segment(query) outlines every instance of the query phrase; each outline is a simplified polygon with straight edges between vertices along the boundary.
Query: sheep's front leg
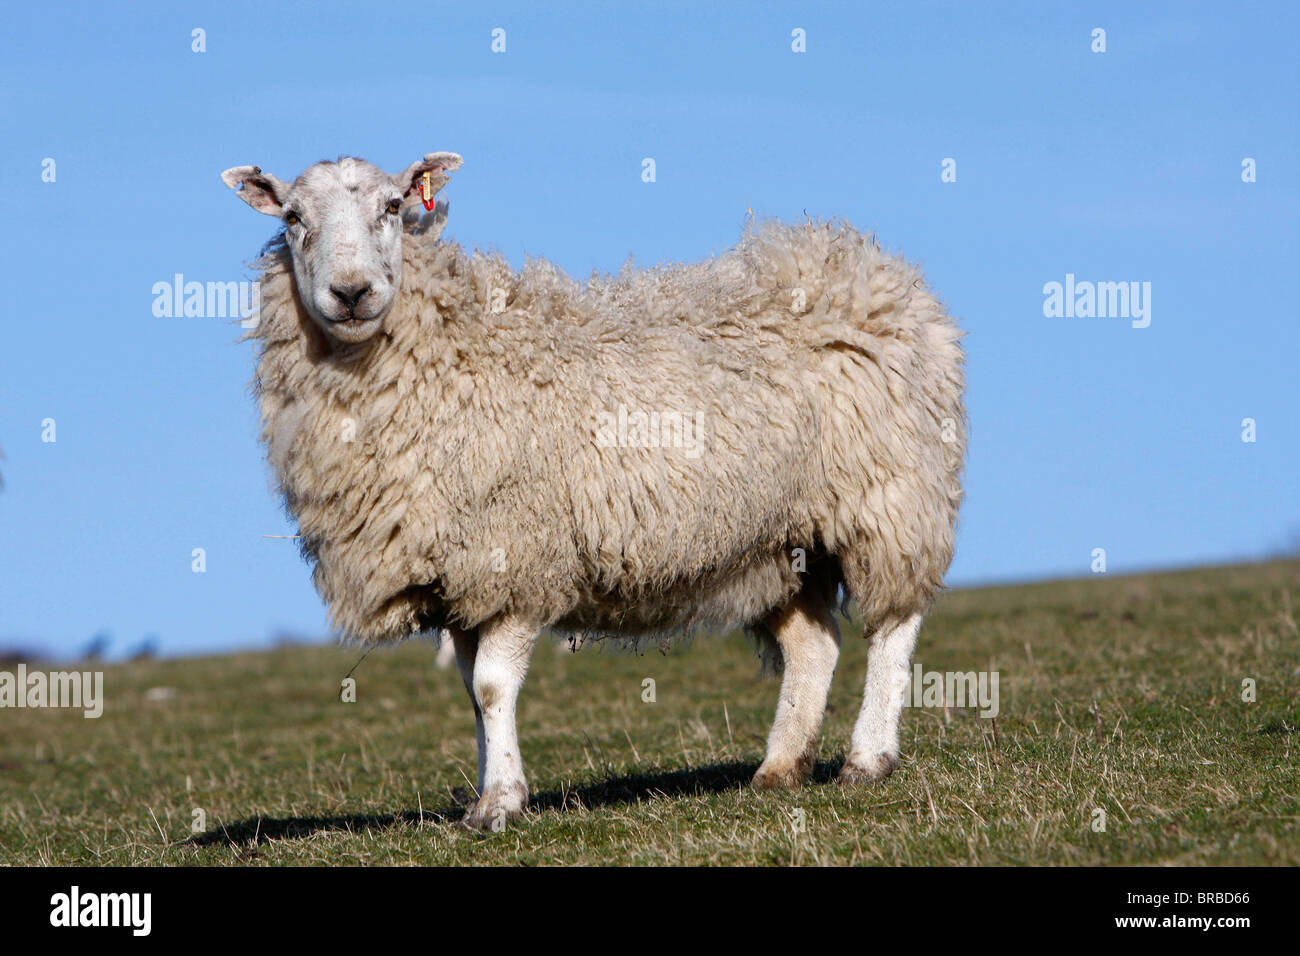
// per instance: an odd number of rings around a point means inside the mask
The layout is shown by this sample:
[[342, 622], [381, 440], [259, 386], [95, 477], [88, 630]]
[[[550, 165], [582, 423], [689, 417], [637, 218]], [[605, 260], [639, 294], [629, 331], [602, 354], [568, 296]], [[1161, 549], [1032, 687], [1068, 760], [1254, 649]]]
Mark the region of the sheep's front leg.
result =
[[910, 664], [922, 618], [919, 613], [896, 625], [882, 628], [872, 635], [868, 650], [868, 667], [863, 704], [851, 738], [850, 752], [839, 776], [839, 782], [846, 784], [884, 779], [898, 767], [899, 757], [901, 715], [911, 677]]
[[527, 804], [528, 792], [516, 732], [516, 701], [525, 678], [538, 630], [511, 619], [499, 619], [483, 625], [475, 632], [453, 631], [458, 665], [474, 705], [477, 724], [479, 797], [466, 813], [464, 824], [479, 829], [499, 829], [510, 819], [522, 815]]
[[839, 633], [828, 606], [811, 592], [805, 590], [780, 610], [769, 616], [766, 622], [781, 648], [784, 670], [776, 716], [769, 736], [766, 756], [753, 778], [753, 786], [759, 789], [799, 787], [812, 773], [828, 695], [840, 648]]

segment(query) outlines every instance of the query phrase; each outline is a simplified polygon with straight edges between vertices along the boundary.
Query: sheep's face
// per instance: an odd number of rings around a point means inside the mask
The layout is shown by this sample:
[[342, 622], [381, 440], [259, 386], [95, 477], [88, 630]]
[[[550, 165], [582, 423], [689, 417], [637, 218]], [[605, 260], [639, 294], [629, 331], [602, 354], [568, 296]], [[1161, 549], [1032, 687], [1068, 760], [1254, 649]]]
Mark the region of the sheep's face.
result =
[[[380, 331], [400, 286], [402, 262], [402, 210], [437, 192], [449, 179], [448, 172], [461, 166], [461, 156], [445, 152], [429, 154], [400, 174], [391, 176], [361, 159], [349, 158], [315, 164], [288, 185], [250, 165], [224, 171], [222, 180], [253, 208], [283, 220], [285, 241], [290, 251], [299, 298], [311, 317], [330, 338], [345, 345], [364, 342]], [[427, 172], [429, 189], [422, 191]]]

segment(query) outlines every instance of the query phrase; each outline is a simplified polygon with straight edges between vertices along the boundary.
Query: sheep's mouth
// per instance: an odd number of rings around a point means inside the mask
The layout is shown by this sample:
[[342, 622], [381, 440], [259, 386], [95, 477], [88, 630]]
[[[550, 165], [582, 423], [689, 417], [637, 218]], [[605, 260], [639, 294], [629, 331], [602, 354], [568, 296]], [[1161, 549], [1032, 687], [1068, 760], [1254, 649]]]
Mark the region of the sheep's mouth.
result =
[[383, 315], [368, 316], [344, 315], [336, 318], [328, 316], [324, 328], [327, 334], [335, 341], [346, 344], [355, 344], [366, 341], [379, 332], [383, 324]]
[[378, 320], [378, 316], [367, 317], [351, 316], [336, 318], [329, 318], [332, 326], [354, 329], [363, 327]]

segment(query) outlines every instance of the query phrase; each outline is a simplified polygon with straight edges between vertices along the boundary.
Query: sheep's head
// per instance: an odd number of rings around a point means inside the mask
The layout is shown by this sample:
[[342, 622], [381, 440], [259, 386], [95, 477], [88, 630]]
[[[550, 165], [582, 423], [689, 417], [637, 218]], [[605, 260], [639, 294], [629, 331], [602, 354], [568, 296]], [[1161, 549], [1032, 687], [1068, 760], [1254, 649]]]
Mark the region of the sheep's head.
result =
[[255, 210], [282, 219], [285, 240], [291, 255], [298, 295], [309, 314], [331, 339], [352, 345], [367, 340], [381, 329], [401, 283], [403, 211], [421, 201], [421, 186], [426, 172], [430, 174], [431, 199], [463, 162], [459, 155], [448, 152], [431, 153], [399, 174], [390, 176], [362, 159], [348, 158], [315, 164], [288, 184], [254, 166], [235, 167], [222, 172], [222, 180]]

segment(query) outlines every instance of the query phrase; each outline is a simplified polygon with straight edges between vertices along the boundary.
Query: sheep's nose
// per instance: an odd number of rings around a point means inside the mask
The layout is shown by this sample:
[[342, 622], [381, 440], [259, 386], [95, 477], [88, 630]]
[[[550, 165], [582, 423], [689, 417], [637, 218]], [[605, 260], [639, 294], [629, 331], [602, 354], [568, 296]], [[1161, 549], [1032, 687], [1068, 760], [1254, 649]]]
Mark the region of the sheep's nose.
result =
[[330, 292], [351, 311], [357, 304], [364, 295], [371, 290], [371, 284], [362, 282], [345, 285], [330, 285]]

